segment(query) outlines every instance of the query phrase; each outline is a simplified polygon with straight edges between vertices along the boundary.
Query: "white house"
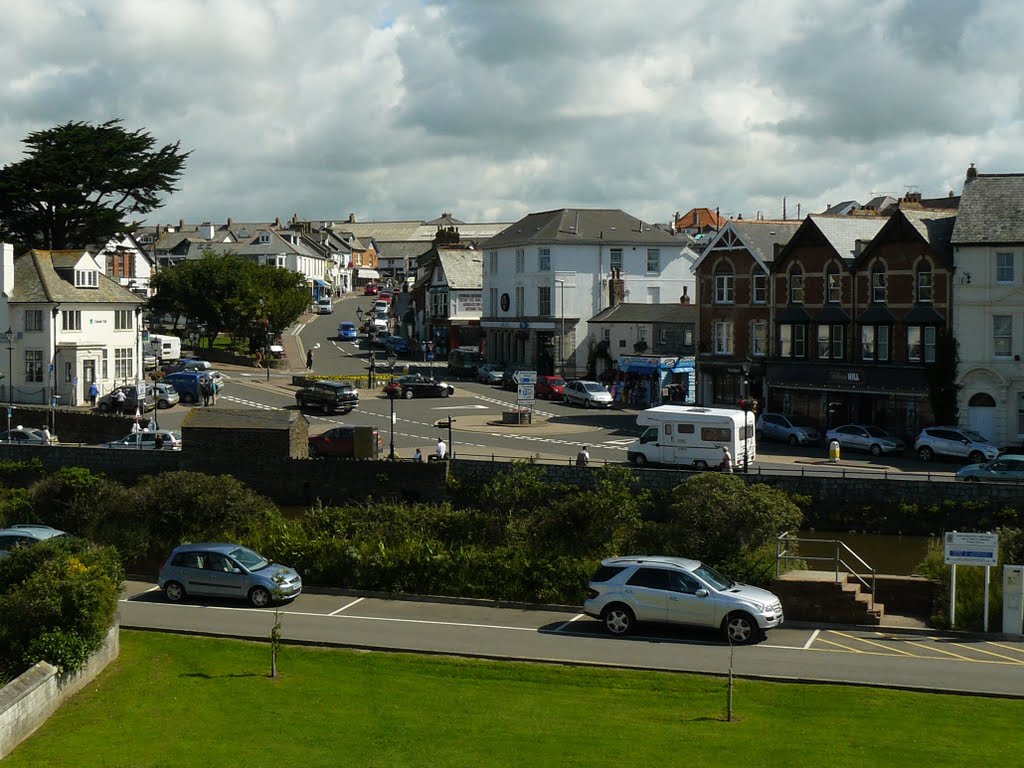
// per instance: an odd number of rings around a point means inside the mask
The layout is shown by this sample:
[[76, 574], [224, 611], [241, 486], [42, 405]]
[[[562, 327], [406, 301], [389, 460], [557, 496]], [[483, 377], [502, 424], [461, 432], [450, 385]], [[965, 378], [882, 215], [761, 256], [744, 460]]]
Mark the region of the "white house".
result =
[[0, 328], [7, 328], [9, 333], [0, 333], [0, 341], [7, 349], [9, 358], [0, 365], [5, 374], [1, 393], [6, 402], [51, 404], [55, 394], [60, 405], [84, 405], [91, 382], [96, 382], [102, 395], [118, 385], [136, 383], [142, 377], [140, 321], [144, 300], [105, 275], [94, 257], [86, 251], [30, 251], [15, 259], [11, 244], [0, 244], [0, 283], [3, 293], [0, 309]]
[[1024, 196], [1024, 174], [979, 174], [972, 165], [967, 173], [952, 238], [955, 269], [953, 296], [954, 337], [958, 340], [959, 363], [957, 380], [959, 420], [1000, 445], [1024, 443], [1024, 236], [1024, 215], [1019, 208]]
[[113, 237], [95, 253], [98, 265], [102, 272], [122, 286], [143, 298], [151, 297], [150, 280], [155, 270], [155, 257], [148, 251], [131, 235], [124, 234]]
[[644, 222], [618, 209], [563, 209], [529, 214], [483, 244], [483, 318], [487, 359], [495, 362], [527, 364], [549, 374], [564, 360], [568, 376], [586, 369], [590, 353], [598, 340], [588, 335], [586, 322], [611, 303], [610, 290], [619, 290], [618, 299], [630, 303], [678, 304], [685, 291], [694, 296], [695, 279], [690, 268], [697, 258], [687, 236]]

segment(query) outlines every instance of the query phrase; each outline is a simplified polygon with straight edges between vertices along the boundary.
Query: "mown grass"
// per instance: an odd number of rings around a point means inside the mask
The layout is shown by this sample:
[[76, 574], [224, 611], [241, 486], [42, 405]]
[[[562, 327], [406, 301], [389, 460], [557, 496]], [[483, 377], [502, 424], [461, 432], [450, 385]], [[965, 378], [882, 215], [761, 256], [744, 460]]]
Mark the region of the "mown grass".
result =
[[1015, 765], [1020, 761], [1024, 702], [819, 685], [788, 685], [737, 680], [734, 699], [737, 721], [725, 721], [725, 680], [697, 676], [286, 647], [280, 659], [281, 677], [269, 679], [269, 647], [263, 644], [125, 631], [119, 659], [6, 760], [5, 768], [28, 766], [133, 766], [271, 766], [278, 768], [333, 766], [699, 766], [916, 766]]

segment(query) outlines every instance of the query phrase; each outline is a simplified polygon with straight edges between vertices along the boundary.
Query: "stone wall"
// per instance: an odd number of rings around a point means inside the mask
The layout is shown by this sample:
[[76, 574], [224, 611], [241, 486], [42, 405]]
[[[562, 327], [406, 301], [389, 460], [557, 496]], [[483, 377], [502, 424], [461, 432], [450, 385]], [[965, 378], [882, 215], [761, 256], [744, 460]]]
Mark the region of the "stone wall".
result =
[[[62, 408], [58, 407], [55, 416], [55, 433], [63, 443], [92, 443], [105, 442], [122, 438], [130, 432], [133, 424], [133, 417], [101, 413], [74, 408]], [[50, 423], [51, 409], [41, 406], [30, 406], [15, 404], [12, 408], [11, 427], [39, 428]], [[7, 429], [4, 412], [0, 417], [2, 424], [0, 431]]]
[[39, 663], [0, 690], [0, 761], [36, 730], [69, 698], [94, 679], [119, 653], [119, 629], [116, 624], [110, 630], [101, 648], [92, 655], [84, 668], [79, 672], [62, 674], [53, 666], [45, 662]]

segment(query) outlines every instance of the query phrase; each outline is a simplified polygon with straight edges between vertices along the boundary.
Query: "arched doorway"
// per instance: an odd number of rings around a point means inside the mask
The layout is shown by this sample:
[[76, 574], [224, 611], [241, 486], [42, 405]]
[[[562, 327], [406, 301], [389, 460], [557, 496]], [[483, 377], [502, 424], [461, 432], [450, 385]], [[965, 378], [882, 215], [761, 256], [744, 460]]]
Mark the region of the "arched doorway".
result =
[[992, 396], [984, 392], [980, 392], [973, 395], [968, 402], [967, 425], [972, 429], [988, 439], [994, 439], [996, 430], [996, 402]]

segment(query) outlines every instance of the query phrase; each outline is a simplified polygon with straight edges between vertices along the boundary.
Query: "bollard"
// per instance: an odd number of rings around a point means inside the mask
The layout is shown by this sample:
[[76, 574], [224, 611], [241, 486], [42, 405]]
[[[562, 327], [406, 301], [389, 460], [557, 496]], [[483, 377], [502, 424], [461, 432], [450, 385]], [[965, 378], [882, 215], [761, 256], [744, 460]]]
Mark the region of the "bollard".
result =
[[840, 459], [840, 443], [834, 439], [829, 444], [829, 461], [832, 463], [839, 463]]

